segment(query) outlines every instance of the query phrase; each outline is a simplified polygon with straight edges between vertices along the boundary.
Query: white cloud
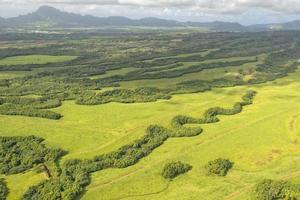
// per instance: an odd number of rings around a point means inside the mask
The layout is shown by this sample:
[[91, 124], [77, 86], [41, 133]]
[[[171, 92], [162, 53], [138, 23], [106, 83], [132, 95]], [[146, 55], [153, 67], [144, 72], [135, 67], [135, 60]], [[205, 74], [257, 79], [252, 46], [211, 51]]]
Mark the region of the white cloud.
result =
[[150, 16], [181, 20], [190, 20], [203, 21], [220, 20], [239, 21], [243, 23], [250, 23], [276, 21], [284, 21], [292, 19], [297, 19], [300, 15], [300, 0], [0, 0], [0, 15], [8, 17], [27, 13], [33, 11], [42, 5], [49, 5], [66, 11], [84, 14], [92, 14], [98, 16], [122, 15], [134, 18], [138, 18]]
[[173, 7], [182, 8], [188, 8], [192, 10], [197, 11], [216, 13], [231, 13], [242, 12], [249, 8], [263, 8], [271, 11], [285, 13], [300, 13], [300, 0], [0, 0], [0, 5], [9, 4], [23, 4], [21, 5], [30, 4], [49, 4], [82, 5], [95, 5], [102, 6], [106, 5], [121, 6], [151, 7], [158, 8], [175, 8]]

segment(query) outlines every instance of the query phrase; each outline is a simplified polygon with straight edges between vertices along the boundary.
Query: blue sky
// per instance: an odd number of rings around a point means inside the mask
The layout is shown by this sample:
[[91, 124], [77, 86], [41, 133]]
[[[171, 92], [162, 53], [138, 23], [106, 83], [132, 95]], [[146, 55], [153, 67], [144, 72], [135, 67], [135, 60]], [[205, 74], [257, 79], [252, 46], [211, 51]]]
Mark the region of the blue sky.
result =
[[11, 17], [32, 12], [42, 5], [49, 5], [65, 11], [83, 14], [89, 14], [97, 16], [126, 16], [132, 18], [155, 17], [170, 19], [175, 19], [181, 21], [199, 21], [203, 22], [215, 20], [237, 22], [244, 24], [272, 23], [289, 21], [291, 20], [300, 19], [300, 0], [0, 0], [0, 16], [5, 17]]

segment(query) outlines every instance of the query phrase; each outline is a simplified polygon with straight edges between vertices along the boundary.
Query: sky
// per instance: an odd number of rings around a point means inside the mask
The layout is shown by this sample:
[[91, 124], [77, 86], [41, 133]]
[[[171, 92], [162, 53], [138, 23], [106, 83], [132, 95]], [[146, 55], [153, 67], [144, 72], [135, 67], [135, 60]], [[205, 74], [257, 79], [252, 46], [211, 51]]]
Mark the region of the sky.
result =
[[245, 25], [254, 24], [277, 23], [300, 19], [300, 0], [0, 0], [0, 17], [12, 17], [33, 12], [40, 6], [45, 5], [51, 6], [69, 12], [78, 13], [84, 15], [88, 14], [101, 17], [112, 16], [124, 16], [136, 19], [147, 17], [157, 17], [167, 19], [172, 19], [182, 21], [198, 21], [202, 22], [219, 21], [223, 21], [238, 22]]

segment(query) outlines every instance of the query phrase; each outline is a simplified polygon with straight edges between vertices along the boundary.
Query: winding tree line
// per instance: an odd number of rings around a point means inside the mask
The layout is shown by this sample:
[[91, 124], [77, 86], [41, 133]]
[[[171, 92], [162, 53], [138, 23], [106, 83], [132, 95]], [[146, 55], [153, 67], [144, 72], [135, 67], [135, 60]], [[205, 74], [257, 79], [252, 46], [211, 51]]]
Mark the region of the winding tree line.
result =
[[[69, 160], [65, 162], [61, 169], [61, 173], [57, 177], [53, 177], [29, 189], [24, 196], [23, 199], [29, 200], [70, 199], [75, 199], [84, 189], [90, 182], [90, 173], [109, 168], [124, 168], [136, 164], [141, 159], [147, 156], [155, 149], [164, 143], [169, 137], [188, 137], [198, 135], [202, 132], [195, 132], [194, 128], [192, 131], [183, 127], [184, 124], [193, 123], [210, 123], [218, 121], [217, 115], [225, 115], [236, 114], [242, 111], [242, 107], [251, 104], [255, 95], [255, 91], [249, 91], [242, 97], [243, 102], [236, 103], [233, 109], [213, 108], [207, 110], [205, 116], [204, 115], [205, 122], [199, 119], [197, 119], [186, 117], [186, 119], [194, 119], [185, 121], [177, 120], [183, 118], [175, 117], [172, 121], [172, 129], [168, 129], [157, 125], [153, 125], [149, 126], [144, 137], [137, 140], [130, 144], [124, 146], [115, 151], [95, 157], [94, 159], [88, 160]], [[178, 174], [190, 169], [190, 167], [185, 166], [175, 173]], [[26, 151], [22, 151], [17, 154], [20, 154], [22, 159], [27, 156]], [[2, 141], [7, 141], [10, 145], [13, 138], [2, 138]], [[4, 146], [10, 147], [6, 142], [2, 142]], [[39, 156], [34, 157], [40, 162], [44, 160], [38, 160]], [[38, 140], [39, 145], [42, 140]], [[13, 163], [11, 161], [3, 163]], [[8, 167], [8, 172], [12, 169]], [[3, 152], [1, 156], [6, 155]], [[56, 156], [52, 156], [52, 158], [56, 158]], [[176, 126], [173, 125], [177, 122]]]
[[247, 105], [251, 105], [254, 97], [257, 93], [254, 91], [248, 91], [242, 98], [243, 102], [238, 102], [234, 104], [233, 108], [229, 109], [218, 107], [211, 108], [206, 111], [203, 118], [195, 118], [187, 116], [180, 115], [173, 118], [171, 122], [171, 124], [174, 130], [172, 133], [174, 137], [181, 137], [194, 136], [198, 135], [202, 133], [203, 129], [199, 128], [186, 127], [183, 125], [190, 124], [202, 124], [215, 123], [221, 121], [216, 117], [219, 115], [234, 115], [239, 113], [242, 112], [243, 107]]

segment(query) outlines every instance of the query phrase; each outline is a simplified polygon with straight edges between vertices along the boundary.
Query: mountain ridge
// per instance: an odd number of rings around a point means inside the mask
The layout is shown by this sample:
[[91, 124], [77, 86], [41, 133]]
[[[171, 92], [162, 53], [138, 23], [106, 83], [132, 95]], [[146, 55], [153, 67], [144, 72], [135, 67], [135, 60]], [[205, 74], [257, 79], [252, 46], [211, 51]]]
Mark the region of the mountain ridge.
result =
[[149, 27], [195, 27], [204, 28], [213, 31], [223, 31], [225, 32], [230, 31], [234, 32], [239, 31], [257, 31], [280, 30], [300, 30], [300, 20], [297, 20], [285, 23], [271, 24], [261, 24], [245, 26], [235, 22], [225, 22], [221, 21], [207, 22], [192, 22], [194, 21], [181, 22], [174, 20], [163, 19], [152, 17], [148, 17], [140, 19], [132, 19], [121, 16], [99, 17], [91, 15], [84, 15], [66, 12], [49, 6], [42, 6], [34, 12], [27, 14], [5, 19], [5, 18], [0, 17], [0, 26], [13, 28], [16, 27], [28, 27], [32, 28], [45, 27], [97, 27], [113, 26], [120, 27], [132, 26]]

